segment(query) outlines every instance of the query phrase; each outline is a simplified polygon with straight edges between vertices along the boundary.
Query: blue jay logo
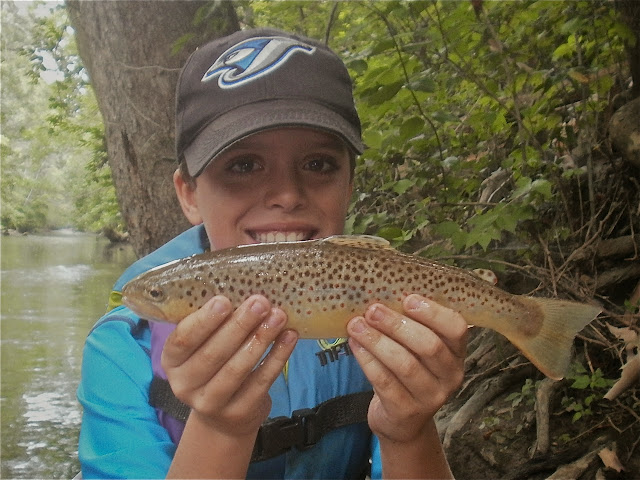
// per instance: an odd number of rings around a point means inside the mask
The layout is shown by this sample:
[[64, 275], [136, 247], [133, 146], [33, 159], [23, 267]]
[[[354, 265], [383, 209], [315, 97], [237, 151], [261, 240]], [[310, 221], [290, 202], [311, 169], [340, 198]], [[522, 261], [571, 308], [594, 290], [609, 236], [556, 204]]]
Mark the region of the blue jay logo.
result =
[[242, 42], [225, 51], [209, 68], [202, 78], [202, 82], [206, 82], [218, 77], [218, 85], [222, 88], [231, 88], [241, 85], [259, 77], [267, 74], [281, 65], [295, 52], [303, 52], [310, 55], [315, 51], [314, 47], [293, 39], [284, 37], [257, 37]]

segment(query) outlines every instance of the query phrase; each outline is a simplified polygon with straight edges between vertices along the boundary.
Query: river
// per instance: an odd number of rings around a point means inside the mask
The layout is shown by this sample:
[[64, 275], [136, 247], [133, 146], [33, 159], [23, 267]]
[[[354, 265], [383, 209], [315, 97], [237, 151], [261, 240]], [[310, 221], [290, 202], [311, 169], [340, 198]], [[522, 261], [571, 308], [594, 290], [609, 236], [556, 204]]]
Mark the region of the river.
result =
[[122, 270], [136, 258], [130, 246], [111, 246], [106, 239], [92, 235], [62, 232], [54, 235], [4, 236], [1, 240], [1, 434], [1, 478], [71, 478], [78, 472], [77, 445], [81, 413], [75, 394], [79, 378], [83, 343], [90, 328], [104, 312], [109, 291]]

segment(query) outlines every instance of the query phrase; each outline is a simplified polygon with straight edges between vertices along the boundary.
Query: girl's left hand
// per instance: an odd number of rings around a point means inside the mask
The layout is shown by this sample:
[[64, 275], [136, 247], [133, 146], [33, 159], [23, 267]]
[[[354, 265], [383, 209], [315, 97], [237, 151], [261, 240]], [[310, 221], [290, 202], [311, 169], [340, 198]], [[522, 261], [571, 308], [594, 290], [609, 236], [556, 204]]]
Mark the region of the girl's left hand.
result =
[[369, 408], [368, 417], [369, 426], [378, 437], [401, 443], [412, 442], [428, 429], [436, 412], [460, 385], [464, 375], [464, 363], [466, 352], [467, 324], [460, 314], [418, 295], [410, 295], [403, 301], [404, 315], [379, 304], [370, 305], [363, 317], [355, 317], [348, 325], [350, 347], [371, 383], [375, 393]]

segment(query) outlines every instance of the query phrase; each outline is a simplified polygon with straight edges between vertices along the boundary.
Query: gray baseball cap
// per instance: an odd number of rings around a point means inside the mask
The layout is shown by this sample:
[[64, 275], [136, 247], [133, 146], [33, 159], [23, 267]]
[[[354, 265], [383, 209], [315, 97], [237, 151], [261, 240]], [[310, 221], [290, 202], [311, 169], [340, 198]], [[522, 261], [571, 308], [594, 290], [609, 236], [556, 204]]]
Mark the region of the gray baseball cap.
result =
[[237, 141], [252, 134], [273, 128], [302, 126], [318, 129], [337, 135], [358, 155], [365, 149], [361, 137], [361, 124], [353, 101], [351, 80], [343, 62], [332, 50], [315, 40], [272, 29], [253, 29], [238, 32], [211, 42], [197, 49], [188, 59], [178, 79], [176, 103], [176, 147], [178, 158], [184, 156], [190, 176], [198, 176], [215, 156]]

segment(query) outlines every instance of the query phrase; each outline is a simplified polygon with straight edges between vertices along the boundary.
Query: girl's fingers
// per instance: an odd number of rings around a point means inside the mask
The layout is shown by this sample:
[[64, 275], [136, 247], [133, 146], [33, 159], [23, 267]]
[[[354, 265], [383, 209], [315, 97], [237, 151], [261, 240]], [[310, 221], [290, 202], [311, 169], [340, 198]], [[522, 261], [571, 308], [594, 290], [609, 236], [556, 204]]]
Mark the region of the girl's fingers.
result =
[[[255, 333], [257, 327], [264, 321], [271, 311], [270, 304], [264, 297], [256, 295], [247, 299], [232, 313], [227, 315], [221, 322], [217, 316], [211, 315], [208, 320], [214, 325], [209, 325], [198, 317], [177, 334], [178, 327], [169, 338], [162, 355], [162, 364], [170, 378], [173, 391], [180, 398], [179, 392], [189, 392], [204, 385], [217, 375], [220, 370], [241, 348]], [[266, 345], [261, 352], [255, 351], [253, 356], [255, 365], [266, 349]], [[204, 310], [203, 315], [207, 315], [209, 308], [203, 307], [200, 311]]]
[[[434, 380], [434, 375], [421, 362], [419, 358], [398, 341], [387, 334], [378, 329], [384, 320], [377, 320], [374, 327], [370, 326], [370, 321], [365, 315], [365, 318], [355, 318], [348, 325], [349, 334], [357, 342], [356, 349], [365, 349], [368, 355], [361, 354], [360, 359], [367, 363], [361, 366], [374, 385], [378, 385], [378, 393], [382, 398], [385, 390], [394, 390], [400, 385], [414, 396], [420, 396], [424, 390], [428, 389]], [[404, 338], [405, 334], [396, 331], [395, 333], [399, 339]], [[381, 311], [372, 314], [380, 315]], [[401, 325], [398, 329], [405, 330]], [[366, 313], [371, 316], [371, 311]]]
[[293, 330], [283, 330], [275, 340], [271, 349], [259, 366], [252, 371], [241, 393], [253, 398], [258, 398], [263, 395], [267, 394], [270, 387], [282, 371], [292, 352], [298, 339], [298, 333]]
[[[270, 313], [245, 341], [221, 367], [215, 376], [211, 377], [203, 390], [203, 395], [208, 398], [215, 397], [217, 402], [225, 404], [235, 395], [241, 391], [241, 386], [253, 372], [259, 362], [281, 331], [287, 320], [285, 313], [279, 309], [272, 309]], [[270, 380], [270, 371], [267, 367], [265, 371], [267, 376], [266, 381]], [[263, 364], [271, 365], [268, 357], [263, 360]]]
[[399, 313], [379, 304], [373, 305], [367, 310], [364, 317], [354, 317], [347, 326], [351, 350], [374, 388], [375, 394], [368, 411], [369, 425], [377, 435], [400, 441], [414, 439], [462, 381], [467, 326], [460, 315], [417, 296], [405, 300], [405, 314]]
[[458, 314], [447, 309], [440, 310], [429, 304], [420, 303], [416, 310], [408, 310], [411, 317], [407, 317], [382, 305], [372, 305], [365, 314], [366, 324], [379, 333], [380, 338], [375, 341], [381, 344], [373, 352], [382, 362], [403, 379], [407, 379], [408, 387], [417, 382], [424, 382], [424, 378], [413, 380], [417, 373], [424, 374], [423, 367], [436, 378], [446, 383], [450, 381], [451, 371], [458, 368], [463, 363], [467, 329], [466, 324]]
[[228, 298], [218, 297], [206, 303], [202, 308], [179, 323], [167, 340], [162, 356], [162, 363], [175, 396], [190, 406], [199, 418], [225, 431], [237, 431], [241, 427], [251, 427], [256, 422], [262, 421], [269, 411], [270, 406], [269, 389], [281, 371], [294, 348], [297, 338], [297, 332], [284, 330], [287, 321], [286, 314], [280, 309], [271, 307], [270, 302], [263, 296], [255, 295], [245, 300], [234, 312]]
[[412, 318], [421, 323], [437, 334], [447, 345], [454, 354], [459, 358], [465, 358], [466, 354], [466, 340], [468, 328], [468, 324], [460, 314], [437, 303], [415, 294], [409, 296], [404, 300], [403, 305], [407, 314]]
[[[215, 296], [199, 309], [182, 320], [168, 338], [165, 345], [163, 355], [163, 365], [165, 369], [180, 365], [196, 351], [226, 319], [233, 309], [230, 302], [225, 296]], [[165, 357], [168, 363], [164, 365]]]
[[245, 300], [233, 313], [229, 319], [219, 329], [199, 350], [201, 357], [200, 361], [204, 361], [208, 366], [216, 371], [234, 355], [240, 347], [254, 331], [267, 317], [271, 312], [271, 305], [267, 299], [258, 295], [254, 295]]
[[[371, 345], [369, 341], [363, 338], [362, 335], [368, 336], [371, 332], [367, 330], [362, 330], [367, 328], [363, 317], [356, 317], [349, 323], [348, 328], [350, 336], [348, 340], [350, 349], [356, 358], [366, 376], [371, 383], [377, 395], [383, 398], [389, 398], [388, 392], [396, 392], [400, 390], [398, 387], [406, 391], [406, 388], [399, 381], [396, 375], [380, 360], [370, 351], [371, 346], [367, 347], [363, 344]], [[362, 343], [358, 339], [362, 340]]]

